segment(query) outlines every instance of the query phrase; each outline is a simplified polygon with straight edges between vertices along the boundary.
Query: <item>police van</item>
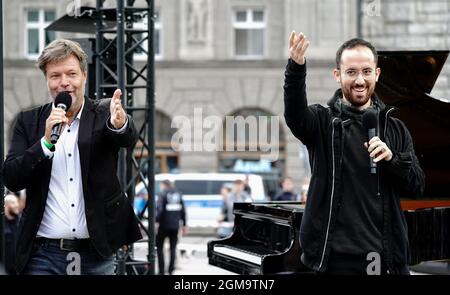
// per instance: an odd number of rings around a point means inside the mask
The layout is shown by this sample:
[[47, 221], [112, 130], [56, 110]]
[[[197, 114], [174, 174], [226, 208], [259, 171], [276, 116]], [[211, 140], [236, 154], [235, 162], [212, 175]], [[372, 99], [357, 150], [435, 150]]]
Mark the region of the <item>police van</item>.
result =
[[[221, 215], [223, 203], [223, 198], [220, 193], [222, 185], [231, 186], [235, 180], [247, 181], [250, 188], [250, 194], [253, 202], [264, 201], [268, 200], [265, 190], [262, 177], [255, 174], [227, 173], [187, 173], [173, 174], [165, 173], [165, 174], [155, 174], [155, 184], [156, 196], [159, 191], [159, 183], [164, 180], [170, 180], [174, 185], [182, 194], [186, 209], [187, 222], [188, 228], [210, 228], [217, 229], [218, 225], [218, 220]], [[147, 192], [143, 183], [136, 185], [135, 204], [135, 209], [137, 213], [143, 208], [147, 196]]]

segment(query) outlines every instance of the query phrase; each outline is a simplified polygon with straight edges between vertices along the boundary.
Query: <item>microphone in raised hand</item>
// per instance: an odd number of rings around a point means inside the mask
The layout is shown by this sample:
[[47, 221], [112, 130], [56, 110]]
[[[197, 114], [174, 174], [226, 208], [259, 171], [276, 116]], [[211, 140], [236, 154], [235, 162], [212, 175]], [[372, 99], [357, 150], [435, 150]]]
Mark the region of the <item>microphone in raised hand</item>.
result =
[[[376, 131], [378, 123], [377, 115], [375, 111], [367, 110], [369, 111], [364, 112], [363, 116], [362, 117], [362, 123], [365, 129], [367, 130], [368, 134], [368, 142], [374, 137], [376, 136]], [[376, 162], [374, 162], [372, 157], [369, 156], [369, 170], [371, 174], [376, 174], [377, 172], [377, 166]]]
[[[56, 107], [66, 111], [71, 107], [72, 101], [71, 95], [67, 92], [63, 91], [65, 92], [60, 92], [56, 97], [54, 103]], [[50, 137], [51, 141], [52, 144], [56, 144], [56, 143], [59, 138], [62, 128], [63, 124], [61, 123], [56, 123], [52, 128], [51, 139]]]

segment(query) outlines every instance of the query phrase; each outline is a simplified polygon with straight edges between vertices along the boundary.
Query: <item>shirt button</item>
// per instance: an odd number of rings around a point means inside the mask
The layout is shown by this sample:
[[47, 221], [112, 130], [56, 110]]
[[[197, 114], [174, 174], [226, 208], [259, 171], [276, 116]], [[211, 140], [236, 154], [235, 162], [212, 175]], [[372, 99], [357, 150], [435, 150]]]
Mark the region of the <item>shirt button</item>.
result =
[[71, 203], [71, 207], [74, 207], [76, 205], [72, 204]]
[[70, 129], [69, 129], [66, 131], [70, 133]]
[[71, 181], [73, 181], [73, 178], [68, 179]]
[[77, 230], [73, 229], [71, 230], [74, 232]]
[[70, 157], [73, 155], [70, 153], [67, 155]]

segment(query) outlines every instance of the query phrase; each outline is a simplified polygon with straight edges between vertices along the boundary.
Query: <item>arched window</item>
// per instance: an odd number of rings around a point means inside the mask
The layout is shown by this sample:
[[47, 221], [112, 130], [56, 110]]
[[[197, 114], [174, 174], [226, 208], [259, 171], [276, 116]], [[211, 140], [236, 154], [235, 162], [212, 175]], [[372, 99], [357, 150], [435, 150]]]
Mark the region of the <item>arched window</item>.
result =
[[236, 111], [225, 117], [223, 129], [223, 151], [219, 152], [219, 170], [222, 172], [231, 172], [254, 173], [263, 175], [266, 187], [267, 194], [271, 197], [277, 192], [279, 178], [285, 173], [285, 147], [286, 145], [285, 134], [279, 121], [279, 117], [259, 108], [245, 108]]
[[171, 147], [171, 143], [172, 135], [176, 130], [171, 128], [171, 118], [163, 112], [157, 110], [155, 113], [155, 153], [156, 157], [155, 170], [156, 173], [165, 173], [178, 171], [178, 152], [174, 151]]

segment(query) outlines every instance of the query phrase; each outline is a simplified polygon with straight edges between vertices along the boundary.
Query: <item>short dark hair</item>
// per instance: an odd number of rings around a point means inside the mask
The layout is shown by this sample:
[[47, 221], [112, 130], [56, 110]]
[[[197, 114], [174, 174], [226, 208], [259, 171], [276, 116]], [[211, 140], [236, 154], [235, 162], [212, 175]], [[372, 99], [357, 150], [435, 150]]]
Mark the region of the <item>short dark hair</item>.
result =
[[369, 42], [360, 38], [353, 38], [343, 43], [339, 48], [336, 53], [336, 68], [338, 69], [340, 68], [341, 58], [343, 51], [347, 49], [351, 49], [356, 47], [361, 46], [369, 48], [372, 52], [374, 56], [374, 60], [376, 65], [378, 60], [378, 55], [377, 51], [373, 45]]

